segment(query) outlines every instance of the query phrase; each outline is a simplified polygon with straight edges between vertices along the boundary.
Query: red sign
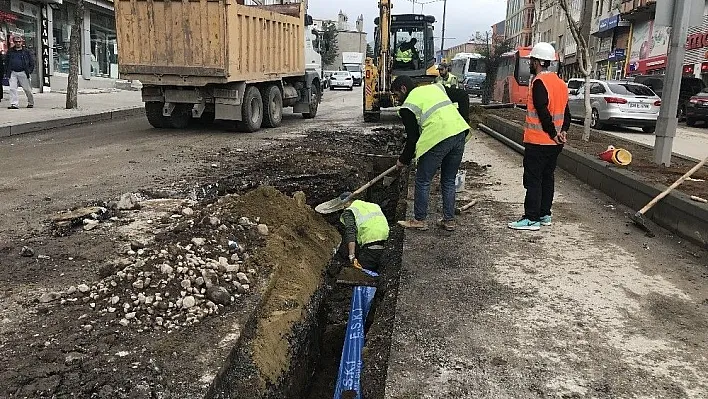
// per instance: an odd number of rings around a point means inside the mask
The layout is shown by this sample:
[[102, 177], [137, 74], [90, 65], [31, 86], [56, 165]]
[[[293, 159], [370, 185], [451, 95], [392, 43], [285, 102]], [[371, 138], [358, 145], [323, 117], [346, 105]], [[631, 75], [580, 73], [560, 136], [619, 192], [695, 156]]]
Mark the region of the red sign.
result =
[[698, 33], [696, 34], [692, 34], [687, 37], [686, 48], [688, 50], [697, 49], [705, 47], [708, 47], [708, 33]]
[[665, 68], [667, 64], [667, 55], [663, 55], [633, 62], [627, 64], [627, 73], [631, 75], [634, 74], [645, 74], [649, 71]]
[[683, 74], [686, 75], [693, 75], [694, 73], [694, 65], [684, 65], [683, 68]]

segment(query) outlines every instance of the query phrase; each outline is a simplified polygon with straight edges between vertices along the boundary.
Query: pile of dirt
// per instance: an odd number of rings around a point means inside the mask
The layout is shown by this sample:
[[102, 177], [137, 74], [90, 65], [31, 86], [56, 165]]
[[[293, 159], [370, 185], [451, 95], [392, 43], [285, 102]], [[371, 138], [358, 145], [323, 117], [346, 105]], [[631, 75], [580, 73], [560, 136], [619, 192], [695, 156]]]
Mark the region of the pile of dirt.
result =
[[230, 366], [221, 380], [212, 391], [213, 395], [227, 395], [232, 392], [238, 392], [241, 397], [264, 397], [265, 392], [285, 380], [285, 376], [299, 370], [292, 370], [293, 362], [299, 361], [301, 346], [306, 344], [304, 335], [294, 334], [299, 323], [305, 322], [309, 310], [316, 307], [310, 305], [316, 293], [322, 289], [326, 270], [333, 253], [339, 245], [340, 237], [337, 230], [307, 206], [304, 193], [298, 192], [290, 199], [271, 187], [261, 187], [226, 205], [225, 209], [236, 214], [250, 215], [271, 226], [265, 247], [251, 258], [253, 265], [262, 270], [270, 270], [269, 284], [263, 295], [263, 301], [255, 321], [255, 328], [243, 335]]
[[[642, 145], [595, 130], [591, 132], [590, 141], [586, 142], [582, 140], [583, 126], [572, 124], [568, 132], [569, 136], [568, 146], [593, 156], [605, 151], [609, 145], [625, 149], [632, 153], [632, 163], [624, 168], [636, 173], [648, 182], [670, 185], [696, 164], [673, 155], [670, 168], [654, 164], [653, 150]], [[700, 179], [705, 181], [686, 181], [677, 189], [687, 194], [697, 196], [708, 199], [708, 167], [704, 167], [692, 176], [696, 179]], [[517, 108], [488, 110], [486, 112], [517, 123], [523, 125], [525, 117], [525, 111]]]

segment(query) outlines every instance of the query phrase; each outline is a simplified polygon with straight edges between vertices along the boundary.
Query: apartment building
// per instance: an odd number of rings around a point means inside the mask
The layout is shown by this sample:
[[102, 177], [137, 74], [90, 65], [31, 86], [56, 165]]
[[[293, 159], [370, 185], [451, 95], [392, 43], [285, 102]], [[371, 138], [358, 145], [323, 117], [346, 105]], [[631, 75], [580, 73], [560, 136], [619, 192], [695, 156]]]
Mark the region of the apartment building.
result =
[[534, 0], [508, 0], [507, 5], [505, 28], [505, 38], [511, 41], [513, 46], [531, 46], [533, 42], [534, 6]]

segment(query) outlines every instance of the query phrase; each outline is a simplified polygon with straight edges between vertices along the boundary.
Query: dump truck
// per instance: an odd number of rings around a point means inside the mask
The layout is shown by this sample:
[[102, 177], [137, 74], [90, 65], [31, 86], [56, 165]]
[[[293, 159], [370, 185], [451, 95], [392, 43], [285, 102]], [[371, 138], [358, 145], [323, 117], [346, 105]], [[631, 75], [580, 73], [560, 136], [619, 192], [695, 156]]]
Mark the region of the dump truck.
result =
[[305, 47], [307, 26], [312, 26], [312, 18], [306, 14], [306, 1], [276, 1], [283, 4], [263, 4], [249, 0], [211, 0], [189, 1], [154, 0], [115, 0], [115, 9], [120, 63], [119, 72], [123, 79], [138, 80], [143, 84], [142, 96], [148, 121], [154, 128], [185, 128], [192, 122], [207, 124], [216, 120], [233, 121], [238, 131], [253, 132], [265, 127], [276, 127], [281, 124], [284, 107], [290, 107], [305, 118], [315, 118], [321, 98], [321, 72], [306, 67]]

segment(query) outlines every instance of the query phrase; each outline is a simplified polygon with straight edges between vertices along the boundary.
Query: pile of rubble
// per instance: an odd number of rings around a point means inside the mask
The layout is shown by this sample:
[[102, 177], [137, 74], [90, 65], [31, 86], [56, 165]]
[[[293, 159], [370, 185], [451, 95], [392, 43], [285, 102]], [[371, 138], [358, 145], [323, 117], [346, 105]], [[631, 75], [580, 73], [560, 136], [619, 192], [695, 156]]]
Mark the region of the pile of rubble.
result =
[[[231, 214], [223, 214], [221, 207], [206, 206], [198, 212], [193, 209], [196, 203], [191, 202], [189, 206], [176, 206], [185, 202], [178, 200], [144, 200], [145, 210], [137, 203], [129, 207], [120, 206], [121, 210], [132, 209], [132, 213], [122, 212], [123, 219], [115, 215], [110, 223], [101, 223], [111, 229], [114, 224], [124, 223], [122, 231], [138, 231], [141, 225], [145, 230], [139, 239], [131, 239], [123, 257], [108, 262], [99, 270], [100, 280], [96, 283], [73, 286], [62, 292], [47, 292], [39, 298], [39, 303], [84, 303], [96, 313], [81, 315], [84, 330], [91, 331], [98, 322], [136, 328], [138, 332], [150, 330], [172, 330], [192, 325], [211, 315], [219, 314], [251, 291], [252, 282], [256, 276], [256, 270], [244, 268], [254, 249], [269, 233], [266, 225], [245, 217], [236, 217]], [[162, 201], [163, 209], [156, 211], [155, 201]], [[165, 238], [156, 241], [156, 231]]]

